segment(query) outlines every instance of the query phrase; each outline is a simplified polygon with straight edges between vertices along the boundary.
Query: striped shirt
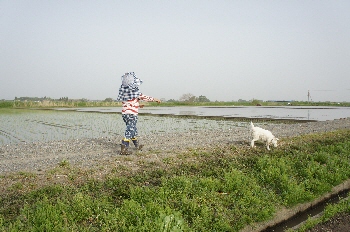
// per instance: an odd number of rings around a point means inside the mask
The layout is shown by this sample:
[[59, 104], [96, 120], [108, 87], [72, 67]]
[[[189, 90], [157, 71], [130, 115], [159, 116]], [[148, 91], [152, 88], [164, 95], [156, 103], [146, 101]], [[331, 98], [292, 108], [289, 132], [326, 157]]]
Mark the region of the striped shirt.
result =
[[142, 92], [138, 98], [134, 98], [130, 100], [122, 102], [122, 114], [132, 114], [137, 115], [138, 113], [139, 106], [139, 102], [140, 100], [150, 102], [154, 101], [154, 98], [149, 96], [143, 95]]

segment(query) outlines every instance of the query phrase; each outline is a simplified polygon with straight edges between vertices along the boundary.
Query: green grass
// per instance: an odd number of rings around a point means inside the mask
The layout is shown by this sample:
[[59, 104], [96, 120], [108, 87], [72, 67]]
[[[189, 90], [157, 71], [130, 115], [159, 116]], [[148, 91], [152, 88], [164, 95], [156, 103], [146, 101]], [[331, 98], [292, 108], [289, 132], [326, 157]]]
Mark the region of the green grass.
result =
[[65, 107], [69, 108], [80, 107], [114, 107], [121, 106], [121, 102], [108, 102], [102, 101], [98, 102], [90, 101], [62, 101], [52, 100], [48, 101], [49, 100], [45, 101], [0, 101], [0, 109], [3, 108], [46, 108]]
[[[8, 101], [0, 100], [0, 108], [42, 108], [65, 107], [114, 107], [121, 106], [121, 102], [110, 102], [102, 101], [98, 102], [94, 101], [60, 101], [56, 100], [36, 101]], [[143, 104], [150, 106], [163, 106], [167, 107], [184, 106], [215, 106], [219, 107], [232, 106], [256, 106], [258, 103], [262, 106], [286, 106], [288, 102], [265, 102], [257, 100], [241, 102], [230, 101], [226, 102], [217, 101], [207, 102], [187, 102], [181, 101], [167, 102], [163, 102], [160, 104], [153, 102], [146, 102]], [[350, 107], [350, 102], [314, 102], [300, 101], [291, 102], [293, 106], [337, 106]]]
[[[216, 148], [209, 151], [194, 150], [185, 154], [179, 154], [177, 159], [165, 159], [166, 169], [155, 164], [150, 165], [133, 174], [125, 175], [117, 175], [111, 173], [101, 180], [89, 178], [87, 173], [80, 173], [66, 162], [62, 161], [59, 167], [73, 173], [72, 178], [63, 183], [52, 183], [45, 186], [28, 188], [22, 178], [31, 178], [34, 182], [36, 177], [27, 173], [19, 174], [12, 187], [1, 192], [0, 205], [0, 231], [238, 231], [248, 225], [272, 219], [281, 207], [290, 208], [300, 203], [309, 202], [328, 192], [335, 186], [350, 178], [350, 130], [295, 137], [290, 141], [281, 141], [282, 145], [270, 151], [264, 148], [250, 149], [239, 147]], [[77, 184], [73, 180], [84, 179]]]
[[[287, 106], [287, 102], [276, 102], [262, 101], [252, 100], [254, 101], [240, 102], [233, 101], [223, 102], [219, 101], [205, 102], [182, 102], [178, 101], [172, 102], [163, 102], [160, 104], [152, 102], [145, 104], [152, 106], [163, 106], [167, 107], [184, 106], [214, 106], [218, 107], [241, 106], [257, 106], [255, 105], [259, 104], [266, 107], [272, 106], [270, 107], [277, 106]], [[350, 107], [350, 102], [314, 102], [300, 101], [291, 102], [293, 106], [335, 106]]]

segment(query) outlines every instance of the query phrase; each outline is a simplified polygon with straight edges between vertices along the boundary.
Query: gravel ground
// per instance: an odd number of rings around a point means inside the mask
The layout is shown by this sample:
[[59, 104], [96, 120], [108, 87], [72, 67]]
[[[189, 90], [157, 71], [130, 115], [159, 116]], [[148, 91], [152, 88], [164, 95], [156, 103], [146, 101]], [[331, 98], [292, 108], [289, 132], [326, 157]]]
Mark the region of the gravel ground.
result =
[[[140, 143], [145, 145], [141, 152], [136, 152], [128, 157], [127, 161], [123, 156], [119, 155], [121, 138], [112, 138], [80, 139], [76, 140], [27, 143], [0, 146], [0, 175], [3, 174], [22, 171], [29, 172], [43, 171], [54, 167], [63, 161], [68, 161], [70, 164], [84, 168], [94, 167], [98, 164], [116, 162], [129, 162], [130, 166], [135, 165], [136, 161], [140, 159], [147, 159], [150, 161], [170, 156], [179, 151], [188, 150], [188, 148], [207, 148], [230, 144], [248, 146], [250, 137], [249, 124], [247, 121], [246, 127], [234, 127], [224, 131], [212, 130], [207, 130], [177, 134], [173, 133], [156, 134], [139, 137]], [[266, 123], [255, 123], [255, 125], [270, 130], [277, 137], [281, 139], [304, 134], [323, 132], [341, 129], [350, 129], [350, 118], [328, 121], [301, 123], [292, 124], [286, 123], [278, 123], [274, 124]]]

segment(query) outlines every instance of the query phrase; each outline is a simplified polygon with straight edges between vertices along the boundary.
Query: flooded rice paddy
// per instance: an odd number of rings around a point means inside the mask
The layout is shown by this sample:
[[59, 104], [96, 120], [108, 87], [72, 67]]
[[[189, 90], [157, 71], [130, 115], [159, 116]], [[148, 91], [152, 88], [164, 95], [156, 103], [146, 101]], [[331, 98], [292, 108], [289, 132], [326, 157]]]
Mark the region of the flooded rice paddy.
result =
[[[120, 113], [109, 114], [96, 112], [83, 112], [67, 111], [45, 110], [19, 110], [0, 110], [0, 145], [22, 143], [54, 141], [74, 139], [89, 138], [113, 137], [118, 136], [123, 137], [125, 126]], [[218, 121], [206, 119], [200, 120], [188, 118], [159, 117], [144, 115], [139, 115], [138, 122], [138, 128], [139, 134], [146, 135], [164, 133], [181, 133], [186, 131], [211, 130], [222, 129], [226, 130], [238, 126], [246, 126], [246, 123], [231, 121]]]
[[[331, 120], [350, 117], [350, 107], [321, 107], [317, 106], [311, 107], [289, 106], [281, 107], [282, 106], [270, 107], [251, 107], [234, 106], [230, 107], [147, 107], [140, 110], [140, 113], [146, 114], [159, 115], [195, 116], [202, 117], [212, 117], [235, 118], [254, 118], [263, 119], [286, 120], [315, 121], [322, 121]], [[76, 108], [75, 110], [84, 112], [88, 111], [110, 113], [122, 111], [120, 107], [104, 107], [100, 108]]]
[[[315, 107], [311, 108], [303, 107], [147, 107], [140, 110], [138, 125], [139, 135], [143, 135], [166, 133], [179, 133], [191, 131], [229, 130], [235, 127], [247, 127], [250, 119], [294, 120], [299, 121], [323, 121], [350, 117], [350, 108], [342, 107]], [[125, 127], [120, 114], [121, 107], [107, 107], [105, 108], [63, 108], [52, 110], [0, 109], [0, 145], [32, 142], [92, 138], [123, 136]], [[185, 116], [183, 117], [165, 117], [167, 116]], [[238, 119], [236, 120], [222, 120], [224, 119]], [[207, 119], [209, 118], [214, 118], [217, 120]]]

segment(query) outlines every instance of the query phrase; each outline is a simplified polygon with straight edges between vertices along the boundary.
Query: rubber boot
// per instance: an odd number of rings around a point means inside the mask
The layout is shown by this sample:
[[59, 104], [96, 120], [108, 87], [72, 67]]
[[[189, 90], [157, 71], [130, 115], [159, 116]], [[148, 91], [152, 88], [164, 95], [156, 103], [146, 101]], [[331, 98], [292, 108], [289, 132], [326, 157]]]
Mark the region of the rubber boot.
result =
[[132, 141], [135, 146], [137, 150], [141, 150], [143, 147], [143, 145], [140, 145], [138, 140], [136, 139], [138, 138], [132, 138]]
[[131, 153], [128, 148], [129, 148], [129, 140], [127, 139], [123, 139], [122, 142], [121, 146], [121, 150], [120, 154], [123, 155], [131, 155]]

